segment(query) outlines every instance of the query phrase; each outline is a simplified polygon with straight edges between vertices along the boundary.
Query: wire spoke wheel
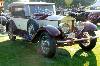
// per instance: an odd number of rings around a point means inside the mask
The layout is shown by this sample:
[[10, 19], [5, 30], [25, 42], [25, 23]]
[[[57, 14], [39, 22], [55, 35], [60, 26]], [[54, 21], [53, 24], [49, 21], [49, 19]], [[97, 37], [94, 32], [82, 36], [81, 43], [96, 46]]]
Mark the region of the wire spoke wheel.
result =
[[[90, 44], [90, 40], [86, 40], [86, 43], [81, 43], [85, 46], [89, 46]], [[88, 32], [85, 32], [85, 36], [88, 38], [90, 38], [90, 34], [89, 36]]]
[[44, 31], [43, 31], [40, 36], [39, 39], [40, 48], [43, 56], [48, 58], [52, 58], [55, 54], [56, 50], [56, 44], [55, 37], [49, 34], [48, 32]]
[[42, 39], [41, 44], [41, 48], [46, 55], [49, 51], [49, 47], [50, 47], [49, 41], [47, 36], [43, 36]]
[[[80, 47], [84, 50], [88, 50], [88, 51], [94, 48], [96, 44], [97, 38], [90, 40], [86, 40], [82, 42], [79, 43]], [[96, 36], [95, 32], [93, 31], [88, 31], [85, 35], [87, 38], [91, 36]]]
[[34, 27], [32, 24], [29, 24], [28, 29], [28, 33], [30, 41], [34, 36], [35, 32]]
[[92, 22], [95, 22], [97, 19], [97, 15], [93, 13], [90, 13], [88, 17], [88, 20]]

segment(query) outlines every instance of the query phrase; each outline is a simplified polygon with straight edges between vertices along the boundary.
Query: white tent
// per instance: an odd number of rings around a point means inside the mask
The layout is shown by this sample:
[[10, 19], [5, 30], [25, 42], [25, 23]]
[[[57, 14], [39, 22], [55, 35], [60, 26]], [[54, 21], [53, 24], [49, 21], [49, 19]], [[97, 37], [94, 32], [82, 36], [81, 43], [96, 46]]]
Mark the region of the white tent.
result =
[[100, 0], [98, 0], [96, 3], [88, 7], [100, 7]]

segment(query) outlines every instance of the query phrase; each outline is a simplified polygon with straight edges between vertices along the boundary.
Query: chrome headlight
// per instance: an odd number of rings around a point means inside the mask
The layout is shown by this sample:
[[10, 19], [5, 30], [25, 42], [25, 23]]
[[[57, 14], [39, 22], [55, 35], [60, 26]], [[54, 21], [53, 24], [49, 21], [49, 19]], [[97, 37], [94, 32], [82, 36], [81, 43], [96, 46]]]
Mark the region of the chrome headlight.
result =
[[69, 25], [65, 23], [60, 23], [59, 25], [61, 30], [63, 31], [61, 32], [67, 33], [69, 30]]
[[77, 22], [77, 26], [78, 30], [83, 30], [84, 28], [84, 24], [81, 22]]

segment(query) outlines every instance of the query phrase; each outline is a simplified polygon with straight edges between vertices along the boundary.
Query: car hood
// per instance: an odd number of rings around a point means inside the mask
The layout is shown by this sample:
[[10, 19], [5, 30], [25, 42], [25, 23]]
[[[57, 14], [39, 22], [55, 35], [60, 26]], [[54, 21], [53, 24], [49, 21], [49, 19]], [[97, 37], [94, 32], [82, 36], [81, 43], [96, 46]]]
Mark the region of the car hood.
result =
[[60, 20], [64, 18], [65, 17], [67, 16], [63, 16], [55, 15], [50, 15], [52, 16], [48, 16], [48, 17], [44, 19], [51, 20]]

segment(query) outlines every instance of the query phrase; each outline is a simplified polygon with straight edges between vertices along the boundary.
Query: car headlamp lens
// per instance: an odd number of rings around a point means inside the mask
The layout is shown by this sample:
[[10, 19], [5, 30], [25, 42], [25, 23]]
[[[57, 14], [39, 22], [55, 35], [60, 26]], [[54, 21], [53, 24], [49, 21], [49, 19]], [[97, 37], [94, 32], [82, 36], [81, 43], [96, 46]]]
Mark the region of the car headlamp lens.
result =
[[60, 27], [63, 33], [64, 31], [64, 33], [68, 32], [69, 28], [68, 24], [64, 23], [60, 24]]
[[83, 30], [84, 28], [84, 24], [82, 22], [78, 22], [80, 23], [77, 23], [77, 26], [78, 30]]

